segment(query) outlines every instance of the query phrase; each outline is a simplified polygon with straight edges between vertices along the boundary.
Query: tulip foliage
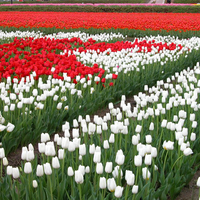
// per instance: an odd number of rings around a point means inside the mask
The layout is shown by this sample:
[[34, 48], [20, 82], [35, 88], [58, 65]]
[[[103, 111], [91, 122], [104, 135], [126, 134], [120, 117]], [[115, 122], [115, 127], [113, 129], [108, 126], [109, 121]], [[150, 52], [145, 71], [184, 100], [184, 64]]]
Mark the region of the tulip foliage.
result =
[[[0, 148], [0, 191], [1, 199], [112, 199], [116, 198], [127, 199], [166, 199], [170, 197], [174, 199], [196, 170], [196, 162], [199, 150], [199, 118], [200, 68], [199, 64], [200, 50], [200, 39], [196, 37], [181, 39], [171, 36], [149, 36], [135, 38], [133, 42], [123, 41], [125, 36], [118, 34], [108, 34], [90, 35], [79, 32], [73, 33], [62, 33], [46, 35], [40, 32], [19, 32], [4, 34], [1, 40], [0, 49], [0, 116], [0, 138], [3, 147]], [[22, 145], [21, 166], [13, 167], [9, 165], [6, 154]], [[104, 116], [95, 115], [92, 120], [90, 115], [98, 108], [107, 105], [110, 111]], [[128, 95], [134, 95], [135, 106], [125, 100]], [[39, 140], [37, 157], [32, 143]], [[52, 142], [49, 136], [59, 130], [63, 130], [61, 134], [55, 134]], [[116, 107], [110, 102], [120, 100], [120, 106]]]

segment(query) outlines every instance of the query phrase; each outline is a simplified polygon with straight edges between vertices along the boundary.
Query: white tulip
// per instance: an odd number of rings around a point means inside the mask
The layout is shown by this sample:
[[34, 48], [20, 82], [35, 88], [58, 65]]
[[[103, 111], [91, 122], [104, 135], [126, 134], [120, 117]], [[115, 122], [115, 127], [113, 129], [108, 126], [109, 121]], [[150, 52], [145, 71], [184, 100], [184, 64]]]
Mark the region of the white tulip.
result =
[[36, 180], [33, 180], [32, 184], [34, 188], [37, 188], [38, 186], [38, 184]]
[[16, 179], [20, 177], [20, 175], [19, 168], [17, 167], [13, 167], [12, 171], [12, 175], [14, 179]]
[[98, 174], [102, 174], [103, 172], [103, 167], [102, 163], [97, 163], [96, 166], [96, 173]]
[[117, 186], [115, 189], [115, 194], [114, 192], [115, 197], [119, 198], [122, 197], [123, 190], [124, 188], [120, 186]]
[[57, 157], [53, 157], [52, 160], [52, 166], [55, 170], [56, 169], [60, 168], [60, 163], [58, 157], [56, 156]]
[[44, 165], [43, 163], [44, 169], [44, 173], [47, 175], [51, 175], [52, 173], [52, 169], [50, 163], [45, 163]]
[[106, 189], [106, 178], [104, 177], [100, 177], [99, 184], [100, 189]]
[[112, 172], [113, 164], [112, 162], [106, 162], [105, 171], [107, 173], [111, 173]]
[[72, 167], [68, 167], [67, 173], [69, 177], [70, 175], [70, 177], [74, 175], [74, 171], [73, 171]]
[[142, 175], [144, 180], [149, 180], [149, 179], [151, 175], [151, 173], [149, 171], [147, 167], [143, 168], [142, 169]]
[[36, 175], [40, 177], [44, 175], [44, 172], [43, 165], [39, 165], [38, 163], [36, 170]]
[[116, 183], [114, 178], [109, 178], [107, 181], [107, 187], [110, 192], [114, 192], [116, 187]]
[[75, 181], [77, 184], [81, 184], [85, 181], [84, 180], [82, 173], [78, 170], [76, 170], [75, 173]]
[[187, 156], [193, 154], [193, 153], [192, 149], [188, 147], [189, 148], [186, 148], [183, 152], [185, 156]]
[[138, 185], [134, 185], [132, 189], [132, 193], [135, 194], [139, 193], [138, 192]]
[[30, 162], [26, 162], [24, 166], [24, 171], [27, 175], [28, 174], [32, 172], [32, 167]]

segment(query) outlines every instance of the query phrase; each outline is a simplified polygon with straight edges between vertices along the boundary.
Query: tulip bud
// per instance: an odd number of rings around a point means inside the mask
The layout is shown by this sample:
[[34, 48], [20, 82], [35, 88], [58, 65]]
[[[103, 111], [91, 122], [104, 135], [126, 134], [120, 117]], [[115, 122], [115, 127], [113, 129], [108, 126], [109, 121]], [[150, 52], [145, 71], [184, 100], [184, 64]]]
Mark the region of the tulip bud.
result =
[[79, 129], [75, 128], [73, 128], [72, 131], [72, 137], [74, 138], [78, 138], [79, 136]]
[[20, 177], [20, 175], [19, 168], [17, 167], [13, 167], [12, 171], [12, 175], [14, 179], [16, 179]]
[[85, 171], [86, 173], [90, 173], [90, 167], [88, 166], [86, 166]]
[[144, 180], [149, 180], [149, 179], [151, 175], [151, 173], [149, 171], [147, 167], [143, 168], [142, 169], [142, 175]]
[[13, 167], [11, 166], [7, 166], [7, 175], [12, 175], [13, 169]]
[[186, 148], [183, 152], [185, 156], [187, 156], [193, 154], [193, 153], [192, 149], [188, 147], [189, 148]]
[[152, 136], [151, 135], [147, 135], [145, 136], [146, 140], [146, 144], [147, 142], [148, 144], [152, 142]]
[[109, 178], [107, 181], [107, 187], [110, 192], [114, 192], [116, 187], [116, 183], [114, 178]]
[[70, 177], [74, 175], [74, 171], [73, 171], [72, 167], [68, 167], [67, 173], [69, 177], [70, 175]]
[[135, 155], [134, 158], [134, 162], [135, 166], [141, 166], [142, 164], [142, 156], [140, 155]]
[[190, 121], [194, 121], [195, 119], [195, 114], [193, 113], [194, 114], [190, 114]]
[[111, 173], [112, 171], [113, 163], [111, 162], [106, 162], [105, 171], [107, 173]]
[[69, 141], [68, 151], [71, 152], [75, 151], [75, 146], [74, 142]]
[[60, 165], [58, 157], [56, 156], [57, 157], [53, 157], [52, 160], [52, 166], [55, 170], [56, 169], [60, 168]]
[[118, 153], [117, 151], [115, 162], [119, 165], [120, 165], [124, 164], [125, 158], [124, 154], [123, 154], [122, 150], [118, 150]]
[[78, 170], [76, 170], [75, 173], [75, 181], [77, 184], [81, 184], [85, 181], [84, 180], [82, 173]]
[[190, 139], [191, 141], [195, 141], [196, 139], [196, 133], [191, 133]]
[[131, 175], [130, 173], [126, 180], [127, 181], [127, 185], [132, 186], [134, 184], [135, 180], [135, 176], [132, 172]]
[[36, 180], [32, 180], [34, 181], [32, 183], [34, 188], [37, 188], [38, 186], [38, 184]]
[[45, 155], [48, 156], [55, 156], [56, 155], [54, 143], [53, 142], [49, 142], [46, 144], [45, 151]]
[[78, 169], [82, 174], [84, 177], [85, 173], [85, 166], [81, 165], [79, 165]]
[[104, 140], [103, 145], [104, 149], [109, 149], [109, 144], [108, 140]]
[[150, 154], [146, 154], [145, 156], [145, 160], [144, 161], [145, 165], [151, 165], [152, 159], [151, 155]]
[[30, 162], [26, 162], [24, 166], [24, 171], [27, 175], [28, 174], [32, 172], [32, 167]]
[[119, 198], [122, 197], [123, 190], [124, 188], [120, 186], [117, 186], [115, 189], [115, 194], [114, 192], [115, 197]]
[[61, 161], [64, 157], [64, 149], [59, 149], [58, 152], [58, 157]]
[[89, 146], [89, 152], [90, 154], [94, 154], [95, 152], [95, 145], [93, 144]]
[[200, 187], [200, 177], [198, 177], [197, 182], [197, 186]]
[[79, 154], [82, 156], [86, 155], [86, 145], [84, 144], [80, 145], [79, 146]]
[[97, 163], [96, 166], [96, 173], [98, 174], [102, 174], [103, 172], [103, 167], [102, 163]]
[[0, 148], [0, 159], [1, 159], [5, 157], [5, 153], [4, 148]]
[[0, 132], [4, 131], [6, 128], [7, 127], [1, 124], [0, 125]]
[[97, 163], [101, 161], [101, 152], [95, 152], [93, 158], [93, 162]]
[[100, 189], [106, 189], [106, 178], [104, 177], [100, 177], [99, 185]]
[[167, 125], [167, 120], [163, 119], [161, 125], [162, 128], [165, 128]]
[[169, 142], [164, 141], [163, 146], [164, 149], [167, 150], [173, 150], [174, 148], [174, 142], [168, 141]]
[[138, 136], [137, 135], [133, 135], [132, 138], [132, 143], [133, 145], [137, 145], [139, 142]]
[[140, 133], [142, 129], [142, 126], [141, 125], [137, 125], [135, 131], [136, 133]]
[[109, 143], [114, 143], [115, 141], [114, 134], [111, 134], [109, 138]]
[[40, 177], [43, 176], [44, 172], [43, 167], [43, 165], [39, 165], [38, 163], [36, 171], [36, 175]]
[[47, 175], [51, 175], [52, 173], [52, 171], [50, 163], [46, 163], [42, 165], [44, 166], [44, 173]]
[[154, 130], [154, 124], [155, 123], [151, 122], [149, 128], [150, 131]]
[[16, 126], [10, 123], [8, 123], [7, 128], [7, 132], [12, 132], [14, 129], [15, 127]]
[[3, 160], [3, 165], [6, 166], [8, 165], [8, 161], [6, 157], [4, 157]]
[[192, 124], [192, 128], [196, 128], [197, 126], [197, 121], [193, 121]]
[[61, 145], [63, 149], [67, 149], [69, 145], [69, 138], [68, 137], [64, 137], [63, 139], [62, 137]]
[[10, 107], [10, 111], [14, 111], [15, 109], [15, 104], [11, 104]]
[[151, 150], [151, 155], [153, 158], [157, 157], [157, 149], [154, 147], [152, 147]]
[[[116, 166], [113, 171], [112, 174], [114, 178], [117, 178], [120, 174], [121, 179], [123, 175], [122, 169], [121, 171], [119, 167], [120, 166]], [[119, 170], [120, 170], [120, 171], [119, 172]]]
[[28, 151], [26, 153], [26, 160], [29, 161], [33, 160], [35, 158], [34, 153], [34, 151], [32, 150]]
[[139, 193], [138, 192], [138, 185], [134, 185], [132, 189], [132, 193], [135, 194]]

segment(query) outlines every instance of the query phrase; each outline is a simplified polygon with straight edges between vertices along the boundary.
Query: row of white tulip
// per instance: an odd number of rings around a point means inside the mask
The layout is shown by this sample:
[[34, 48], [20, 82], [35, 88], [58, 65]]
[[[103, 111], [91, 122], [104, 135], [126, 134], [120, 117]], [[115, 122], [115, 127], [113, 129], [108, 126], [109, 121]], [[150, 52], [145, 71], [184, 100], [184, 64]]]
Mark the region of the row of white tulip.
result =
[[[174, 188], [178, 183], [173, 181], [168, 183], [165, 180], [169, 173], [180, 174], [185, 165], [192, 167], [194, 157], [190, 156], [195, 152], [194, 146], [199, 139], [198, 128], [198, 111], [200, 108], [199, 100], [200, 86], [200, 67], [198, 62], [194, 69], [188, 69], [174, 75], [165, 82], [162, 80], [157, 82], [156, 86], [150, 88], [145, 84], [144, 92], [134, 96], [136, 106], [132, 107], [130, 103], [126, 103], [126, 97], [123, 95], [121, 99], [120, 107], [115, 108], [112, 102], [108, 106], [110, 111], [103, 117], [95, 115], [93, 121], [88, 114], [85, 119], [81, 116], [73, 121], [72, 129], [67, 121], [62, 127], [64, 136], [54, 135], [54, 141], [50, 141], [50, 137], [48, 133], [41, 133], [41, 141], [38, 145], [38, 149], [40, 153], [40, 164], [38, 164], [34, 153], [34, 149], [31, 143], [28, 147], [23, 147], [21, 157], [23, 161], [22, 171], [17, 167], [7, 166], [7, 176], [11, 175], [15, 179], [20, 178], [22, 184], [27, 173], [32, 185], [38, 190], [33, 190], [29, 182], [28, 189], [28, 196], [32, 191], [39, 197], [43, 190], [38, 185], [46, 187], [49, 192], [52, 200], [54, 195], [59, 195], [48, 185], [58, 184], [67, 179], [71, 185], [71, 191], [65, 189], [67, 194], [73, 198], [77, 195], [75, 191], [78, 188], [79, 199], [83, 199], [83, 196], [88, 196], [98, 195], [102, 199], [111, 194], [113, 199], [114, 197], [121, 198], [124, 192], [125, 199], [131, 198], [135, 199], [155, 197], [156, 191], [155, 186], [160, 183], [164, 185], [171, 184]], [[3, 148], [1, 148], [0, 155], [4, 165], [8, 165]], [[92, 192], [84, 190], [84, 186], [88, 180], [92, 185]], [[22, 191], [19, 183], [18, 188], [18, 192]], [[44, 175], [48, 176], [44, 184]]]
[[91, 34], [79, 31], [73, 32], [68, 32], [66, 33], [60, 32], [52, 34], [44, 34], [44, 33], [40, 31], [34, 32], [36, 31], [13, 31], [9, 32], [0, 30], [0, 40], [3, 40], [12, 38], [16, 37], [21, 38], [31, 37], [36, 38], [40, 38], [44, 37], [52, 39], [61, 39], [66, 38], [70, 39], [75, 37], [78, 38], [79, 38], [84, 42], [89, 41], [87, 40], [91, 38], [97, 41], [109, 41], [115, 39], [126, 39], [124, 38], [126, 37], [119, 33], [118, 34], [114, 33], [109, 33]]

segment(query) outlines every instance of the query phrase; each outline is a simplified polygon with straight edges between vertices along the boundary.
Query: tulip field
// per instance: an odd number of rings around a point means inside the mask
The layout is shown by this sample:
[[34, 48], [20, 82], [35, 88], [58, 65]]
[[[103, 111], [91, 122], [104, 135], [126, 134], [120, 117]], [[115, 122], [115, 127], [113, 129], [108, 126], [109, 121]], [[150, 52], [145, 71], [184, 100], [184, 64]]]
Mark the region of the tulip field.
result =
[[[200, 38], [193, 35], [192, 31], [199, 31], [199, 14], [182, 14], [170, 13], [166, 14], [152, 13], [82, 13], [16, 12], [1, 12], [0, 19], [0, 165], [0, 199], [30, 199], [109, 200], [113, 199], [130, 200], [160, 200], [175, 199], [182, 189], [191, 179], [199, 167], [200, 111]], [[22, 149], [20, 166], [13, 166], [9, 164], [7, 156], [18, 148]], [[154, 30], [177, 31], [184, 34], [191, 33], [190, 37], [176, 37], [171, 34], [163, 35], [152, 35]], [[147, 36], [137, 36], [128, 41], [124, 29], [144, 30]], [[98, 116], [98, 109], [107, 107], [109, 111], [102, 116]], [[99, 28], [99, 33], [90, 33], [90, 28]], [[130, 96], [134, 98], [134, 102], [127, 101]], [[46, 28], [47, 32], [41, 32], [41, 27]], [[200, 177], [197, 181], [197, 186], [200, 187]], [[86, 28], [81, 31], [77, 28]], [[167, 14], [169, 19], [165, 20]], [[122, 29], [121, 33], [116, 31]]]

